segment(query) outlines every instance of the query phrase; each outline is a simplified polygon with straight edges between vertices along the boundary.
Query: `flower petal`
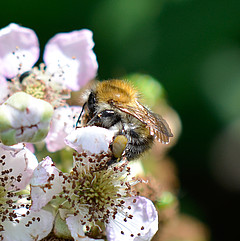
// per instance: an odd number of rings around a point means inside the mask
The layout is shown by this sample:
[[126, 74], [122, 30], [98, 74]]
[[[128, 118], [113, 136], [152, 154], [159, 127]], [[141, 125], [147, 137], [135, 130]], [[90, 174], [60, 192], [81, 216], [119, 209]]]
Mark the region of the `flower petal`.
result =
[[95, 241], [93, 240], [101, 241], [105, 241], [102, 239], [93, 239], [86, 236], [83, 230], [83, 226], [80, 221], [81, 218], [78, 216], [68, 216], [70, 217], [66, 218], [66, 222], [68, 226], [69, 231], [70, 229], [71, 234], [75, 241]]
[[5, 102], [10, 92], [10, 90], [9, 90], [7, 81], [4, 77], [0, 75], [0, 84], [1, 88], [0, 97], [0, 104], [4, 102], [4, 100]]
[[55, 110], [52, 119], [50, 129], [47, 136], [45, 140], [48, 151], [53, 152], [63, 149], [66, 145], [65, 141], [64, 143], [64, 138], [74, 130], [74, 127], [76, 123], [76, 119], [75, 119], [79, 114], [82, 108], [80, 107], [74, 106], [76, 107], [60, 107]]
[[[17, 222], [5, 221], [2, 224], [4, 228], [4, 231], [1, 231], [1, 235], [3, 236], [3, 240], [8, 241], [34, 241], [41, 240], [45, 237], [51, 232], [53, 225], [54, 217], [52, 213], [48, 211], [44, 210], [40, 210], [39, 212], [35, 212], [31, 211], [29, 215], [26, 215], [26, 217], [19, 217], [20, 222], [18, 224]], [[16, 210], [16, 213], [23, 214], [24, 214], [29, 210], [22, 208], [20, 210]], [[24, 226], [30, 221], [33, 223], [28, 227]], [[33, 221], [32, 222], [32, 218], [35, 218], [35, 221]], [[37, 221], [37, 218], [40, 218], [40, 221]]]
[[[43, 207], [51, 200], [54, 195], [62, 191], [61, 183], [63, 182], [63, 181], [59, 175], [59, 171], [57, 169], [54, 165], [50, 157], [46, 157], [43, 161], [40, 162], [38, 166], [34, 171], [33, 176], [31, 182], [31, 197], [32, 201], [31, 210], [37, 211], [41, 209]], [[53, 177], [51, 181], [48, 178]]]
[[61, 33], [57, 34], [51, 39], [50, 39], [45, 48], [43, 59], [47, 66], [48, 71], [55, 74], [56, 80], [61, 82], [68, 88], [75, 91], [79, 90], [83, 86], [89, 81], [95, 77], [98, 68], [98, 64], [94, 53], [92, 49], [94, 45], [92, 38], [92, 31], [85, 29], [81, 30], [75, 31], [68, 33]]
[[39, 44], [37, 36], [34, 31], [28, 28], [22, 27], [16, 24], [12, 23], [0, 30], [0, 73], [6, 77], [11, 78], [15, 77], [18, 73], [22, 73], [28, 70], [35, 64], [39, 57]]
[[12, 184], [18, 189], [23, 189], [29, 182], [32, 176], [34, 169], [37, 167], [38, 163], [37, 159], [33, 153], [29, 150], [25, 148], [23, 144], [20, 144], [12, 146], [6, 146], [0, 143], [0, 153], [1, 161], [2, 159], [5, 163], [6, 164], [1, 163], [1, 170], [7, 170], [12, 169], [12, 171], [9, 175], [13, 176], [17, 179], [18, 176], [21, 175], [21, 179], [20, 181], [16, 181]]
[[70, 133], [65, 139], [66, 144], [68, 145], [74, 149], [79, 153], [85, 151], [89, 152], [89, 154], [98, 154], [102, 152], [107, 152], [109, 145], [111, 142], [114, 135], [114, 132], [104, 128], [93, 126], [89, 127], [85, 127], [79, 128]]
[[[121, 211], [117, 213], [115, 219], [110, 220], [110, 222], [107, 226], [106, 229], [108, 241], [119, 241], [123, 240], [128, 241], [146, 241], [151, 240], [154, 235], [158, 229], [158, 215], [156, 209], [151, 201], [144, 197], [131, 197], [125, 199], [125, 204], [126, 208]], [[126, 213], [132, 215], [132, 218], [126, 218]], [[131, 208], [131, 210], [128, 209], [129, 205]]]

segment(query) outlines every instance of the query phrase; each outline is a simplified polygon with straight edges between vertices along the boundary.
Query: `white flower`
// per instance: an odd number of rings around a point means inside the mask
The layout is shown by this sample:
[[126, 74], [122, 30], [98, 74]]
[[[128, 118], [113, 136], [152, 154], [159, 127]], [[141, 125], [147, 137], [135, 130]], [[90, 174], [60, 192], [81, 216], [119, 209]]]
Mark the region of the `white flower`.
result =
[[[67, 138], [72, 147], [76, 148], [79, 147], [78, 152], [73, 154], [74, 161], [73, 168], [70, 174], [60, 172], [56, 169], [48, 158], [38, 165], [42, 167], [34, 171], [34, 185], [31, 185], [33, 205], [34, 210], [38, 210], [49, 202], [51, 199], [56, 200], [61, 218], [65, 220], [72, 237], [76, 240], [89, 240], [89, 238], [96, 238], [96, 236], [92, 236], [92, 230], [97, 227], [99, 232], [99, 237], [104, 237], [103, 231], [106, 230], [106, 235], [109, 240], [150, 240], [157, 230], [158, 224], [158, 219], [157, 212], [152, 202], [145, 198], [134, 195], [131, 190], [131, 186], [141, 181], [133, 178], [129, 180], [130, 169], [127, 165], [126, 160], [107, 166], [112, 157], [112, 154], [109, 146], [112, 140], [113, 134], [108, 134], [109, 130], [98, 127], [87, 127], [78, 129]], [[45, 173], [44, 181], [40, 178], [41, 173]], [[42, 172], [37, 171], [43, 168]], [[104, 145], [108, 146], [107, 150]]]
[[34, 170], [38, 163], [36, 157], [32, 152], [25, 148], [23, 144], [19, 144], [11, 147], [0, 144], [0, 169], [1, 167], [0, 181], [0, 239], [8, 241], [29, 241], [40, 240], [48, 235], [52, 229], [54, 218], [53, 214], [45, 210], [41, 210], [37, 212], [33, 212], [28, 209], [30, 204], [28, 195], [19, 193], [19, 191], [24, 188], [29, 182]]

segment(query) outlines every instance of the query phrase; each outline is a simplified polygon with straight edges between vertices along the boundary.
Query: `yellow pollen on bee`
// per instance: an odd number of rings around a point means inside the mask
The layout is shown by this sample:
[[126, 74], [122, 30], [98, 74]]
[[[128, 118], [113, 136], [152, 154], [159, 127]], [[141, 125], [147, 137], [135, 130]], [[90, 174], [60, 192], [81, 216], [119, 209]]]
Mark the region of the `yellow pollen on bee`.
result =
[[127, 136], [122, 135], [118, 135], [114, 140], [112, 146], [113, 155], [117, 158], [120, 158], [121, 157], [124, 150], [127, 144], [128, 140], [126, 137]]

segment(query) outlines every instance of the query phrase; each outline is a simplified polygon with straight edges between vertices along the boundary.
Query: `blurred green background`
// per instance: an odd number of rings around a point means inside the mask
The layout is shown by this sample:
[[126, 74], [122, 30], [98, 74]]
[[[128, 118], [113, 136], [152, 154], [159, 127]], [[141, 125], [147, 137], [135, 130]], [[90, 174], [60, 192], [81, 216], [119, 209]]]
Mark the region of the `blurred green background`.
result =
[[109, 79], [126, 75], [135, 72], [150, 74], [161, 82], [167, 91], [169, 102], [180, 115], [183, 126], [183, 132], [179, 141], [170, 154], [175, 159], [179, 172], [181, 187], [179, 194], [182, 211], [195, 216], [207, 224], [211, 231], [213, 240], [237, 240], [239, 225], [235, 220], [240, 212], [240, 79], [240, 0], [124, 0], [72, 1], [53, 0], [49, 1], [10, 0], [1, 2], [0, 27], [4, 27], [12, 22], [34, 29], [39, 37], [42, 52], [48, 39], [58, 32], [67, 32], [77, 29], [88, 28], [93, 31], [96, 45], [94, 49], [99, 63], [98, 79]]

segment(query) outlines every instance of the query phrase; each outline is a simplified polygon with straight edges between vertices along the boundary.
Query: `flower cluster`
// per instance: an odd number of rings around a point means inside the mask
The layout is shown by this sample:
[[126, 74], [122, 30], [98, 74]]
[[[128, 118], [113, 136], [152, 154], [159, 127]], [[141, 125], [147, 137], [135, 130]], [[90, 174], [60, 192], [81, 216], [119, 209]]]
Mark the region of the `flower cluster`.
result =
[[[158, 215], [154, 204], [148, 199], [139, 195], [132, 187], [145, 181], [133, 176], [132, 170], [127, 159], [123, 158], [120, 162], [109, 165], [113, 155], [110, 147], [114, 137], [115, 132], [99, 127], [74, 128], [81, 109], [81, 106], [69, 106], [67, 101], [72, 91], [78, 91], [88, 82], [96, 77], [98, 65], [93, 49], [92, 31], [85, 29], [56, 35], [46, 44], [43, 57], [44, 63], [34, 67], [39, 57], [39, 45], [37, 36], [33, 30], [12, 23], [6, 27], [0, 30], [0, 81], [2, 88], [0, 95], [0, 163], [1, 170], [0, 179], [0, 240], [15, 241], [47, 240], [48, 236], [53, 234], [55, 238], [72, 239], [81, 241], [94, 240], [107, 240], [111, 241], [124, 240], [134, 241], [151, 240], [158, 228]], [[40, 146], [46, 145], [48, 151], [54, 153], [63, 149], [61, 163], [48, 155], [39, 163], [34, 152], [33, 144]], [[63, 170], [60, 169], [70, 156], [72, 166]], [[73, 155], [69, 155], [71, 148], [75, 150]]]
[[[44, 61], [39, 67], [33, 67], [39, 57], [39, 44], [37, 36], [33, 30], [12, 23], [6, 27], [0, 30], [0, 82], [3, 89], [0, 96], [0, 103], [6, 104], [7, 99], [19, 92], [23, 92], [38, 100], [38, 103], [34, 103], [35, 109], [34, 113], [28, 108], [32, 102], [27, 95], [21, 97], [21, 101], [15, 97], [12, 105], [7, 109], [8, 115], [1, 115], [0, 122], [5, 123], [7, 118], [8, 124], [1, 124], [0, 134], [2, 143], [9, 145], [16, 144], [19, 142], [29, 142], [33, 143], [43, 140], [50, 128], [49, 134], [45, 140], [50, 151], [56, 151], [63, 148], [62, 143], [59, 146], [55, 144], [53, 148], [52, 144], [55, 140], [57, 144], [56, 131], [51, 131], [52, 128], [66, 136], [70, 132], [70, 128], [65, 128], [67, 122], [72, 124], [72, 116], [79, 112], [79, 107], [69, 107], [66, 101], [70, 96], [70, 92], [78, 90], [96, 76], [98, 65], [95, 54], [92, 49], [94, 45], [92, 38], [92, 32], [86, 29], [75, 31], [68, 33], [61, 33], [57, 34], [46, 44], [43, 57]], [[21, 133], [12, 133], [11, 143], [8, 143], [2, 136], [6, 136], [6, 129], [20, 129]], [[50, 127], [49, 125], [53, 112], [51, 113], [45, 108], [46, 104], [43, 102], [49, 102], [56, 113]], [[21, 110], [21, 114], [17, 115], [24, 120], [28, 120], [26, 124], [18, 120], [11, 110], [12, 108]], [[26, 132], [33, 129], [34, 126], [34, 132], [41, 132], [40, 135], [35, 134], [33, 137], [26, 141]], [[62, 115], [66, 116], [66, 112], [73, 112], [69, 115], [67, 115], [68, 119], [57, 120]], [[32, 115], [40, 117], [37, 119], [32, 117]], [[44, 128], [40, 125], [45, 122]], [[42, 129], [46, 129], [43, 134]], [[39, 100], [45, 100], [40, 103]], [[17, 125], [20, 122], [20, 127]], [[58, 126], [56, 127], [56, 121]]]

